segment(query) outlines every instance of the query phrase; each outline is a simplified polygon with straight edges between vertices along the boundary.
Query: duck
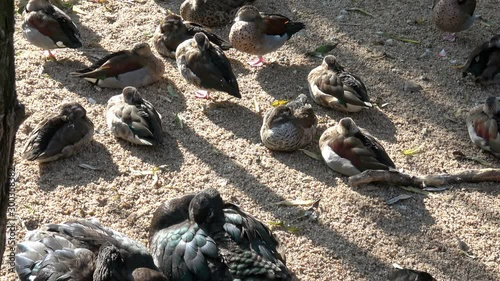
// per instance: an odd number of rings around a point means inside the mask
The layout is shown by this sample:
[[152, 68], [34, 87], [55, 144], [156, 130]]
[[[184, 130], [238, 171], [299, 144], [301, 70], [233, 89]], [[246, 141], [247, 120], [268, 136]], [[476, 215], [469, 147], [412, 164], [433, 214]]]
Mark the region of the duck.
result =
[[59, 112], [50, 115], [42, 120], [30, 133], [24, 146], [22, 151], [23, 157], [29, 161], [37, 161], [41, 163], [46, 162], [54, 161], [60, 158], [72, 156], [80, 151], [91, 142], [94, 132], [94, 123], [86, 116], [86, 110], [78, 103], [65, 103], [60, 106]]
[[203, 32], [212, 43], [220, 47], [224, 51], [228, 50], [232, 47], [229, 42], [221, 38], [207, 28], [197, 23], [187, 21], [183, 21], [179, 15], [173, 14], [169, 14], [156, 29], [153, 38], [154, 45], [159, 54], [166, 57], [175, 59], [175, 55], [178, 45], [187, 40], [193, 38], [194, 34], [198, 32]]
[[321, 65], [311, 70], [307, 77], [310, 95], [315, 102], [321, 106], [345, 112], [358, 112], [364, 108], [372, 108], [373, 106], [368, 95], [366, 87], [361, 79], [357, 76], [345, 70], [333, 54], [324, 57]]
[[421, 271], [409, 269], [399, 268], [394, 271], [388, 277], [389, 281], [437, 281], [429, 273]]
[[276, 151], [294, 151], [307, 145], [312, 141], [316, 132], [317, 118], [313, 110], [311, 105], [307, 103], [307, 96], [301, 93], [295, 100], [284, 105], [281, 105], [271, 109], [265, 116], [263, 122], [260, 132], [260, 136], [263, 143], [268, 149]]
[[319, 145], [322, 156], [328, 166], [333, 170], [341, 174], [348, 176], [355, 175], [367, 170], [393, 170], [396, 168], [393, 162], [377, 139], [370, 134], [364, 129], [357, 126], [353, 120], [349, 117], [345, 117], [340, 120], [338, 124], [325, 130], [321, 136], [319, 141]]
[[121, 138], [135, 144], [151, 146], [163, 143], [163, 133], [161, 121], [161, 116], [150, 102], [142, 98], [135, 87], [128, 86], [123, 89], [122, 94], [111, 97], [107, 102], [106, 113], [107, 126], [117, 138]]
[[499, 34], [492, 37], [489, 41], [485, 42], [472, 51], [464, 67], [463, 77], [466, 77], [470, 72], [475, 78], [475, 82], [482, 85], [495, 84], [500, 84], [500, 34]]
[[476, 146], [494, 155], [495, 157], [500, 158], [500, 115], [499, 98], [492, 96], [487, 98], [484, 104], [472, 108], [467, 115], [466, 119], [466, 123], [470, 139]]
[[239, 8], [245, 5], [255, 2], [255, 0], [185, 0], [180, 7], [180, 14], [184, 20], [195, 22], [208, 27], [219, 27], [230, 23], [234, 17]]
[[76, 25], [69, 16], [57, 7], [53, 5], [47, 0], [30, 0], [25, 7], [23, 13], [24, 19], [22, 25], [22, 32], [24, 37], [32, 44], [45, 50], [48, 57], [55, 60], [55, 56], [50, 50], [58, 48], [79, 48], [83, 46], [80, 40], [80, 34]]
[[164, 72], [164, 64], [152, 52], [148, 43], [138, 43], [130, 50], [125, 50], [113, 53], [106, 56], [96, 62], [88, 68], [70, 73], [70, 77], [82, 78], [95, 85], [106, 88], [118, 88], [122, 89], [128, 86], [132, 86], [137, 88], [151, 84], [155, 82], [161, 78]]
[[164, 274], [169, 277], [169, 281], [196, 280], [214, 281], [251, 280], [293, 280], [294, 276], [286, 266], [284, 257], [279, 253], [279, 242], [267, 226], [232, 203], [224, 202], [216, 188], [207, 188], [196, 194], [190, 194], [169, 200], [158, 207], [154, 213], [150, 226], [149, 239], [150, 250], [153, 256], [155, 263]]
[[251, 5], [245, 5], [238, 10], [236, 17], [230, 31], [229, 40], [232, 45], [236, 50], [253, 55], [258, 55], [257, 59], [253, 59], [247, 62], [253, 66], [262, 66], [265, 62], [263, 55], [276, 51], [281, 47], [296, 33], [305, 28], [304, 24], [300, 22], [295, 22], [282, 15], [276, 14], [270, 14], [260, 13], [258, 9]]
[[444, 39], [451, 41], [455, 41], [456, 37], [455, 33], [469, 29], [480, 16], [474, 14], [476, 6], [476, 0], [433, 0], [432, 13], [432, 19], [436, 27], [446, 32], [453, 33], [444, 36]]
[[176, 52], [176, 61], [178, 69], [183, 78], [189, 83], [201, 89], [195, 93], [195, 97], [208, 99], [210, 98], [208, 90], [225, 92], [234, 97], [241, 98], [238, 84], [229, 61], [220, 48], [209, 41], [206, 35], [201, 32], [197, 32], [193, 38], [185, 41], [178, 46]]
[[87, 280], [102, 281], [119, 280], [142, 281], [167, 281], [166, 277], [161, 273], [155, 265], [152, 257], [145, 246], [112, 229], [105, 227], [97, 219], [78, 219], [59, 224], [45, 224], [40, 228], [29, 232], [24, 240], [17, 245], [15, 257], [15, 269], [21, 281], [37, 280], [41, 281], [58, 280]]

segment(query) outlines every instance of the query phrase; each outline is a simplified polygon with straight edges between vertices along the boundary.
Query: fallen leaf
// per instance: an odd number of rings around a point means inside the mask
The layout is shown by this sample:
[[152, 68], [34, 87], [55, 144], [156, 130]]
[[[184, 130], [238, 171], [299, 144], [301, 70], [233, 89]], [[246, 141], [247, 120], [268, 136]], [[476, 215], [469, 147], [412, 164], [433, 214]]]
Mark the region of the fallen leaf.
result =
[[407, 191], [415, 193], [417, 193], [425, 195], [429, 195], [429, 192], [422, 189], [417, 188], [413, 187], [403, 186], [399, 186], [399, 188], [400, 188]]
[[167, 87], [168, 92], [171, 96], [175, 98], [180, 96], [176, 93], [176, 92], [172, 86], [172, 85], [169, 84]]
[[259, 105], [255, 97], [253, 97], [254, 106], [255, 110], [256, 113], [260, 114], [261, 112], [260, 106]]
[[463, 152], [459, 151], [454, 151], [453, 154], [454, 158], [460, 160], [464, 160], [462, 159], [474, 161], [484, 166], [488, 167], [492, 167], [494, 166], [490, 163], [482, 159], [477, 157], [469, 156], [465, 155]]
[[272, 101], [271, 106], [276, 107], [289, 103], [288, 102], [287, 100], [278, 100], [273, 102]]
[[79, 164], [78, 166], [84, 169], [95, 170], [100, 170], [100, 169], [90, 165], [82, 163], [83, 164]]
[[405, 200], [413, 197], [412, 195], [402, 194], [400, 195], [390, 199], [386, 200], [386, 204], [391, 205], [396, 203], [402, 200]]
[[279, 228], [291, 233], [296, 233], [300, 231], [301, 229], [297, 227], [291, 226], [282, 221], [269, 221], [268, 224], [272, 230], [276, 228]]
[[349, 12], [356, 12], [361, 14], [367, 16], [374, 18], [376, 17], [372, 14], [360, 8], [346, 8], [345, 10]]
[[339, 43], [334, 43], [336, 44], [326, 44], [316, 48], [315, 50], [311, 52], [308, 52], [304, 55], [311, 57], [321, 57], [325, 54], [329, 52], [335, 48], [338, 44]]
[[402, 151], [402, 153], [406, 156], [413, 156], [424, 152], [423, 147], [422, 145], [418, 147], [405, 150]]
[[176, 116], [176, 118], [178, 122], [181, 129], [183, 129], [184, 125], [184, 122], [185, 120], [181, 113], [178, 113]]
[[319, 200], [305, 200], [298, 199], [294, 200], [285, 200], [274, 203], [273, 203], [274, 205], [285, 206], [309, 206], [313, 204]]
[[72, 7], [73, 12], [84, 15], [87, 15], [87, 12], [83, 11], [80, 7], [81, 6], [76, 6], [76, 5]]
[[301, 151], [305, 154], [311, 158], [315, 159], [316, 160], [321, 161], [322, 159], [323, 158], [319, 155], [315, 153], [305, 149], [298, 149]]

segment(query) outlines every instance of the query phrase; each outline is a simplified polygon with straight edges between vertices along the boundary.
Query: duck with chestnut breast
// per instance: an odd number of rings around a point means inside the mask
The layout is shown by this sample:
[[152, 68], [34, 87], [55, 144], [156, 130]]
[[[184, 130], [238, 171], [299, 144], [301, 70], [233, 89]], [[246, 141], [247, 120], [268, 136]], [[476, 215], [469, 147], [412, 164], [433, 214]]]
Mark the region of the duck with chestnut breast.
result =
[[478, 147], [484, 150], [488, 151], [496, 157], [500, 159], [500, 114], [499, 97], [488, 97], [483, 105], [477, 106], [471, 109], [466, 118], [466, 123], [471, 141]]
[[362, 172], [366, 170], [390, 170], [395, 169], [395, 165], [377, 139], [362, 128], [358, 127], [351, 118], [347, 117], [341, 119], [338, 124], [326, 130], [322, 135], [319, 141], [319, 145], [323, 158], [328, 166], [333, 170], [347, 176], [351, 176]]
[[275, 51], [281, 47], [296, 33], [305, 28], [304, 24], [300, 22], [294, 22], [282, 15], [276, 14], [269, 14], [261, 13], [254, 6], [246, 5], [241, 8], [237, 13], [236, 17], [230, 31], [229, 40], [233, 47], [239, 51], [253, 55], [257, 55], [258, 59], [250, 60], [248, 63], [253, 66], [262, 66], [265, 62], [263, 56], [267, 54]]
[[180, 14], [184, 20], [195, 22], [208, 27], [217, 27], [228, 24], [233, 20], [235, 15], [239, 8], [247, 4], [252, 4], [255, 0], [185, 0], [180, 7]]
[[24, 20], [22, 25], [23, 35], [30, 43], [47, 51], [48, 57], [55, 59], [54, 54], [49, 50], [59, 48], [79, 48], [83, 46], [79, 38], [80, 34], [77, 27], [70, 17], [61, 10], [49, 2], [49, 0], [30, 0], [24, 10]]
[[237, 98], [241, 98], [238, 84], [229, 61], [220, 48], [210, 42], [204, 33], [198, 32], [193, 38], [185, 41], [178, 46], [176, 53], [176, 61], [179, 72], [187, 82], [201, 89], [195, 93], [195, 97], [210, 99], [209, 91], [218, 91], [225, 92]]
[[119, 51], [108, 55], [99, 60], [88, 68], [70, 73], [70, 77], [82, 78], [95, 85], [107, 88], [123, 88], [128, 86], [132, 86], [137, 88], [151, 84], [155, 82], [161, 78], [164, 72], [164, 64], [151, 51], [149, 44], [145, 43], [138, 43], [130, 50]]
[[202, 280], [207, 281], [228, 281], [239, 280], [243, 281], [260, 280], [290, 280], [294, 278], [285, 265], [285, 261], [278, 251], [279, 243], [269, 229], [263, 224], [250, 215], [244, 212], [237, 206], [223, 201], [218, 191], [213, 188], [208, 188], [195, 195], [188, 195], [170, 200], [163, 204], [155, 211], [150, 228], [150, 238], [149, 243], [155, 262], [163, 273], [172, 281]]
[[107, 126], [117, 138], [121, 138], [135, 144], [152, 146], [163, 143], [163, 133], [161, 121], [161, 116], [150, 102], [142, 98], [136, 88], [128, 86], [123, 89], [122, 94], [111, 97], [108, 101], [107, 105], [106, 114]]
[[473, 14], [476, 7], [476, 0], [433, 0], [433, 4], [432, 19], [435, 25], [440, 29], [446, 32], [451, 32], [451, 34], [443, 36], [444, 40], [455, 41], [456, 37], [455, 33], [458, 32], [469, 29], [479, 16]]
[[307, 103], [307, 95], [301, 94], [293, 101], [286, 104], [273, 108], [265, 115], [260, 132], [261, 139], [263, 143], [268, 149], [278, 151], [294, 151], [307, 145], [312, 141], [316, 132], [317, 118], [310, 104]]
[[227, 50], [231, 48], [230, 43], [221, 38], [207, 28], [194, 22], [184, 21], [180, 16], [173, 14], [169, 14], [157, 28], [153, 37], [154, 45], [159, 54], [164, 56], [175, 59], [175, 55], [178, 45], [187, 40], [192, 38], [198, 32], [204, 33], [211, 42], [219, 47], [223, 50]]
[[322, 64], [312, 70], [308, 75], [308, 81], [310, 94], [315, 102], [322, 106], [345, 112], [357, 112], [364, 108], [372, 108], [373, 106], [370, 101], [365, 85], [359, 77], [345, 70], [333, 55], [328, 55], [323, 60]]
[[82, 150], [82, 148], [90, 143], [93, 137], [94, 129], [94, 125], [91, 120], [87, 117], [85, 109], [79, 103], [67, 103], [62, 105], [58, 113], [50, 115], [41, 121], [29, 135], [22, 152], [24, 157], [30, 161], [47, 162], [56, 160], [63, 157], [67, 157], [75, 154]]
[[132, 281], [168, 281], [154, 264], [152, 257], [148, 252], [144, 245], [131, 239], [120, 233], [103, 226], [96, 219], [90, 220], [79, 219], [60, 224], [47, 224], [36, 230], [28, 232], [25, 241], [18, 243], [15, 258], [15, 265], [16, 271], [21, 281], [36, 280], [40, 281], [61, 280], [82, 280], [105, 281], [117, 280]]
[[463, 77], [470, 73], [475, 77], [475, 83], [486, 85], [489, 84], [500, 84], [500, 34], [494, 36], [488, 41], [477, 47], [470, 55], [464, 67]]

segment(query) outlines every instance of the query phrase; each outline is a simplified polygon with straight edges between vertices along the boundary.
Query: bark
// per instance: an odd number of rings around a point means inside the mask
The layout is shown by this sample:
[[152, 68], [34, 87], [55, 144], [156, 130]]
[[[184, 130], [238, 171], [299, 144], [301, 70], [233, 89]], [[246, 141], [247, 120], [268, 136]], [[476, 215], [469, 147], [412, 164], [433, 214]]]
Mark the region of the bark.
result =
[[500, 182], [500, 169], [480, 169], [476, 170], [467, 170], [452, 174], [427, 175], [423, 176], [413, 176], [393, 171], [377, 170], [368, 170], [362, 173], [349, 177], [348, 184], [352, 187], [375, 182], [383, 182], [396, 185], [409, 186], [420, 188], [431, 187], [435, 187], [459, 183], [473, 183], [490, 181], [493, 182]]
[[7, 216], [7, 211], [13, 211], [14, 201], [14, 197], [9, 197], [13, 175], [12, 165], [13, 159], [15, 135], [18, 128], [24, 119], [25, 114], [24, 107], [18, 103], [15, 91], [14, 47], [13, 46], [14, 22], [14, 0], [0, 0], [0, 258], [0, 266], [2, 265], [4, 250], [5, 252], [6, 231], [8, 219], [15, 219]]

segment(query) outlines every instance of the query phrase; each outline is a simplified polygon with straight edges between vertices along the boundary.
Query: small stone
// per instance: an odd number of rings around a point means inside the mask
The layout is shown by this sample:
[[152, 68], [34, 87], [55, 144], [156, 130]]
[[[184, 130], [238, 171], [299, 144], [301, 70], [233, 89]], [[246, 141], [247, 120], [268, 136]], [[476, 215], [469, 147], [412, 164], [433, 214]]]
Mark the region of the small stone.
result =
[[420, 76], [420, 80], [423, 81], [430, 81], [430, 79], [426, 76]]
[[392, 46], [395, 44], [395, 43], [394, 39], [388, 39], [385, 41], [385, 45]]
[[407, 92], [417, 92], [422, 90], [422, 86], [415, 82], [411, 81], [405, 81], [404, 86], [404, 91]]
[[89, 96], [88, 101], [90, 104], [96, 104], [97, 103], [96, 100], [90, 97]]

